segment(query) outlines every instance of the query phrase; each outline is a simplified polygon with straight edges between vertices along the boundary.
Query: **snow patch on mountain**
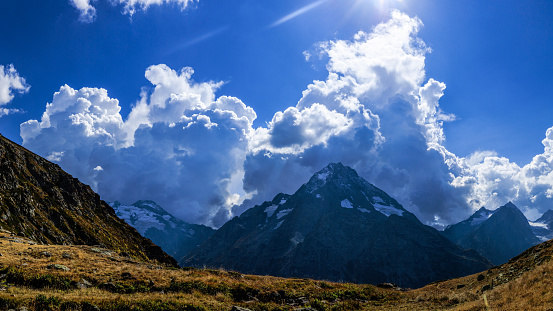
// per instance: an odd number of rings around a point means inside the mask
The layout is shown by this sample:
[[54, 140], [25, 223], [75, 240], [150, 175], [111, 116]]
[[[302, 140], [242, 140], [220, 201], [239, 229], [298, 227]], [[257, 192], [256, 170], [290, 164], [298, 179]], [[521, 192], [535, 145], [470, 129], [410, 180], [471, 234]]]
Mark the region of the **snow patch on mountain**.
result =
[[353, 208], [353, 204], [347, 199], [345, 199], [341, 201], [341, 207], [346, 208], [351, 208], [349, 209]]
[[364, 213], [369, 213], [371, 212], [367, 209], [363, 208], [358, 208], [358, 210]]
[[284, 209], [286, 210], [282, 210], [277, 213], [277, 219], [281, 219], [281, 218], [286, 216], [293, 210], [291, 209]]
[[546, 229], [549, 229], [547, 225], [548, 224], [546, 224], [539, 222], [530, 222], [529, 220], [529, 224], [534, 227], [538, 227]]
[[320, 173], [317, 175], [317, 178], [326, 182], [328, 175], [329, 177], [329, 172], [327, 171]]
[[272, 205], [268, 207], [263, 211], [266, 213], [268, 218], [271, 217], [279, 206], [277, 205]]
[[376, 203], [377, 204], [385, 204], [384, 200], [379, 196], [373, 196], [372, 199], [372, 201]]
[[280, 221], [274, 228], [274, 230], [278, 229], [282, 224], [284, 221], [285, 220]]
[[[150, 211], [132, 206], [118, 205], [120, 206], [115, 207], [116, 215], [135, 228], [140, 234], [144, 236], [147, 230], [151, 228], [155, 228], [164, 232], [167, 225], [159, 221], [158, 215]], [[167, 222], [174, 228], [175, 224], [170, 221]], [[114, 207], [114, 203], [110, 203], [111, 206]], [[150, 205], [149, 205], [151, 208], [156, 208]]]
[[490, 213], [488, 214], [484, 214], [480, 215], [472, 220], [470, 224], [472, 226], [476, 226], [482, 223], [486, 220], [490, 218], [493, 214], [494, 213]]
[[388, 217], [393, 214], [400, 216], [403, 216], [403, 211], [402, 211], [398, 209], [393, 206], [388, 206], [378, 203], [374, 203], [373, 205], [375, 209], [383, 214]]

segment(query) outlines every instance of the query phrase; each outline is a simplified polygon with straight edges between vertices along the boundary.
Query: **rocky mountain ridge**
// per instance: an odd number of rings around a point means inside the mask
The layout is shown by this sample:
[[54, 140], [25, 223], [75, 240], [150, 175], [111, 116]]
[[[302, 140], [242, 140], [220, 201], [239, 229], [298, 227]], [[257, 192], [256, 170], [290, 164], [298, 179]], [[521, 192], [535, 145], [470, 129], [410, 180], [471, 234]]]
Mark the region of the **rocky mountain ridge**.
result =
[[466, 220], [445, 229], [442, 234], [453, 242], [464, 248], [477, 250], [482, 255], [487, 258], [496, 265], [502, 264], [530, 247], [539, 243], [540, 241], [536, 236], [535, 229], [520, 210], [510, 202], [494, 211], [487, 210], [483, 207]]
[[475, 251], [462, 249], [442, 236], [433, 228], [423, 225], [414, 215], [403, 208], [395, 199], [357, 175], [354, 170], [339, 163], [333, 163], [315, 174], [294, 195], [278, 194], [273, 200], [254, 207], [226, 223], [198, 248], [179, 261], [180, 266], [188, 266], [222, 268], [248, 273], [290, 277], [301, 277], [361, 283], [372, 283], [391, 282], [404, 287], [419, 287], [432, 281], [465, 275], [486, 269], [492, 265]]

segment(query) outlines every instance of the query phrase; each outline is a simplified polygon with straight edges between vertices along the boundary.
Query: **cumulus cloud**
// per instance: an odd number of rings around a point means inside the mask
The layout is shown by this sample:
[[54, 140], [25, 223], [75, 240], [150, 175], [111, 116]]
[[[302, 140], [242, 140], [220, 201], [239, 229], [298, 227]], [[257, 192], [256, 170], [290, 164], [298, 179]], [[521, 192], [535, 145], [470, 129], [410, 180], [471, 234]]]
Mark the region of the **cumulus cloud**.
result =
[[193, 73], [189, 67], [177, 72], [164, 65], [148, 67], [146, 78], [154, 85], [153, 90], [143, 92], [140, 99], [125, 121], [122, 117], [118, 100], [109, 97], [106, 89], [92, 88], [73, 89], [66, 85], [61, 87], [47, 106], [41, 120], [29, 120], [21, 125], [21, 135], [25, 146], [58, 163], [66, 170], [94, 188], [107, 200], [122, 200], [128, 203], [145, 198], [154, 200], [176, 215], [189, 221], [217, 226], [229, 218], [232, 204], [237, 203], [235, 191], [247, 150], [247, 138], [257, 114], [237, 98], [224, 96], [216, 99], [214, 93], [220, 83], [197, 83], [190, 79]]
[[18, 109], [14, 109], [2, 108], [1, 106], [6, 105], [12, 101], [14, 97], [14, 93], [18, 93], [23, 94], [29, 92], [30, 86], [26, 82], [24, 78], [19, 76], [19, 74], [12, 64], [5, 67], [0, 65], [0, 117], [11, 114], [16, 113], [21, 111]]
[[[150, 6], [155, 5], [171, 4], [183, 10], [191, 3], [196, 0], [106, 0], [114, 6], [119, 5], [123, 7], [123, 13], [131, 16], [138, 10], [146, 11]], [[72, 5], [80, 12], [80, 21], [87, 23], [93, 22], [96, 16], [96, 8], [91, 3], [99, 0], [69, 0]]]

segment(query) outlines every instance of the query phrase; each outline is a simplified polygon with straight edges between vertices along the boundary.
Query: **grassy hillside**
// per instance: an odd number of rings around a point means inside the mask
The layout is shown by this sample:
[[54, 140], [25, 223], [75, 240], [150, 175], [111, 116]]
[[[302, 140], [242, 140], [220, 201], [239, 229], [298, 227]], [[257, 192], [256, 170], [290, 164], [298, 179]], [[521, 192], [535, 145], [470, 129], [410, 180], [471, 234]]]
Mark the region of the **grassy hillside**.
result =
[[29, 310], [230, 310], [235, 306], [256, 310], [293, 310], [310, 307], [316, 310], [486, 310], [484, 294], [490, 310], [548, 310], [553, 307], [553, 293], [549, 290], [552, 286], [553, 264], [550, 260], [553, 252], [553, 244], [549, 242], [538, 245], [508, 263], [485, 272], [457, 279], [434, 283], [420, 289], [404, 291], [380, 288], [370, 285], [361, 285], [320, 281], [305, 279], [289, 279], [264, 276], [255, 276], [220, 270], [180, 269], [163, 267], [152, 261], [143, 261], [133, 257], [125, 256], [107, 249], [90, 246], [38, 245], [31, 241], [3, 231], [0, 236], [0, 309], [4, 310], [25, 307]]

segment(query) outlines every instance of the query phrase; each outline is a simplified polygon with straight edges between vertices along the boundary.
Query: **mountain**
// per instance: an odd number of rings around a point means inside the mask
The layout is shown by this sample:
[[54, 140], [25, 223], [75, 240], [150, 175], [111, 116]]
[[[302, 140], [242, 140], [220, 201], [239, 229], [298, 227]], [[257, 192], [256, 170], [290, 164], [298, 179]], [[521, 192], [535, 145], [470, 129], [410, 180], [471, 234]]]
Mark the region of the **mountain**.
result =
[[484, 207], [482, 207], [467, 219], [456, 224], [448, 226], [442, 233], [445, 237], [458, 244], [461, 239], [469, 234], [474, 230], [478, 228], [483, 222], [490, 218], [490, 217], [495, 211], [488, 210]]
[[114, 210], [106, 203], [88, 186], [80, 182], [64, 171], [58, 166], [16, 144], [0, 135], [0, 227], [43, 244], [58, 244], [69, 245], [73, 244], [98, 245], [142, 259], [154, 259], [165, 264], [176, 265], [176, 261], [151, 241], [142, 237], [135, 229], [116, 216]]
[[201, 225], [187, 223], [174, 217], [153, 201], [138, 201], [129, 206], [120, 204], [120, 202], [108, 203], [115, 211], [116, 215], [135, 228], [143, 236], [151, 240], [174, 258], [180, 259], [181, 258], [202, 243], [216, 231], [209, 227]]
[[473, 250], [465, 250], [446, 239], [436, 230], [423, 224], [411, 213], [406, 210], [394, 199], [359, 176], [354, 170], [339, 163], [333, 163], [317, 173], [293, 195], [279, 194], [271, 201], [254, 207], [226, 223], [198, 248], [178, 262], [182, 266], [225, 268], [246, 273], [367, 283], [392, 282], [404, 287], [418, 287], [433, 281], [460, 276], [483, 270], [492, 265]]
[[482, 255], [487, 258], [495, 265], [503, 264], [513, 257], [519, 254], [530, 247], [539, 243], [539, 239], [535, 235], [532, 227], [522, 212], [513, 204], [510, 202], [495, 211], [490, 211], [482, 208], [468, 219], [455, 225], [449, 227], [444, 230], [443, 235], [447, 237], [453, 242], [465, 248], [475, 249]]
[[543, 214], [540, 218], [533, 222], [528, 222], [532, 227], [533, 231], [537, 238], [541, 241], [545, 241], [549, 240], [553, 238], [553, 210], [549, 210]]

